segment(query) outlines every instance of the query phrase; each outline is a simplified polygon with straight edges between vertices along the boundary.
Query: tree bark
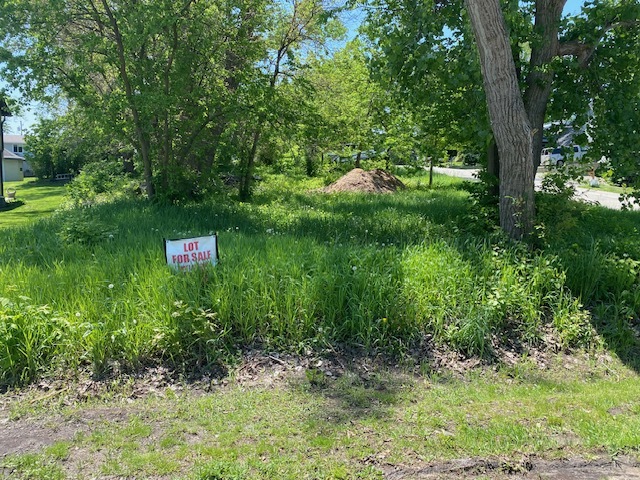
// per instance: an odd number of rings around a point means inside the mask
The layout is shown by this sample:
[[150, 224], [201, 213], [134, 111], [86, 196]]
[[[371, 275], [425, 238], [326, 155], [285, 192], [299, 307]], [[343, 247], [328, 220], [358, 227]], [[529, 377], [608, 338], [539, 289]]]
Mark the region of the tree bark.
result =
[[554, 57], [558, 55], [559, 43], [558, 34], [562, 13], [566, 0], [536, 0], [536, 6], [534, 32], [534, 39], [532, 43], [529, 71], [526, 81], [526, 88], [524, 96], [525, 107], [533, 133], [533, 153], [534, 171], [539, 167], [543, 145], [543, 130], [547, 107], [552, 88], [553, 79], [555, 74], [548, 66]]
[[495, 138], [492, 138], [490, 143], [487, 149], [487, 173], [496, 177], [499, 178], [500, 166], [499, 155]]
[[251, 191], [253, 171], [259, 143], [261, 137], [262, 129], [258, 128], [253, 132], [251, 149], [247, 157], [246, 163], [241, 174], [239, 189], [239, 197], [241, 201], [248, 201], [251, 196]]
[[[495, 138], [492, 139], [487, 149], [487, 173], [497, 179], [501, 178], [500, 177], [500, 161], [499, 154]], [[499, 198], [499, 181], [490, 183], [489, 194], [496, 199]]]
[[520, 240], [532, 232], [535, 211], [534, 200], [534, 176], [532, 148], [532, 132], [520, 90], [508, 35], [499, 0], [465, 0], [478, 48], [489, 115], [500, 158], [500, 227], [513, 239]]

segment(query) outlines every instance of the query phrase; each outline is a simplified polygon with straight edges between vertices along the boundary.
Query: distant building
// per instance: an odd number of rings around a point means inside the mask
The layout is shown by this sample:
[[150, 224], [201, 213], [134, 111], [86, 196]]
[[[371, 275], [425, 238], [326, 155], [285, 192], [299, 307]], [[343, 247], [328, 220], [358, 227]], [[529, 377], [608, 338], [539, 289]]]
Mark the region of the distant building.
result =
[[4, 134], [5, 159], [9, 158], [6, 153], [8, 152], [12, 154], [11, 158], [15, 161], [18, 156], [22, 161], [21, 169], [23, 177], [29, 177], [34, 176], [33, 170], [27, 161], [24, 159], [26, 150], [24, 137], [21, 135]]
[[13, 153], [5, 148], [3, 156], [3, 180], [8, 182], [13, 181], [21, 181], [24, 179], [23, 162], [24, 162], [23, 158]]

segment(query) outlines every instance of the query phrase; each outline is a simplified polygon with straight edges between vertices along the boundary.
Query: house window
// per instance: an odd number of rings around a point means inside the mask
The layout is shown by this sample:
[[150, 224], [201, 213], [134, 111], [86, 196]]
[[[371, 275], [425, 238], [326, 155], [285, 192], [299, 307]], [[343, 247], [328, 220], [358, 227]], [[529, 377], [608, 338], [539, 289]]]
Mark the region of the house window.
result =
[[23, 148], [22, 146], [14, 145], [13, 148], [13, 152], [16, 153], [23, 153]]

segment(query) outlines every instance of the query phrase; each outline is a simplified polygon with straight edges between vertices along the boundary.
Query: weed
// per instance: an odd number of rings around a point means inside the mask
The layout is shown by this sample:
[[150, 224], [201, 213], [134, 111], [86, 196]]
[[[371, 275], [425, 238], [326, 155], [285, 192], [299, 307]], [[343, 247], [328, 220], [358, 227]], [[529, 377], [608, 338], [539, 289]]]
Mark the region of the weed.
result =
[[312, 387], [322, 386], [326, 384], [327, 380], [325, 373], [320, 370], [316, 368], [308, 368], [305, 372], [306, 379]]
[[58, 234], [60, 239], [64, 243], [76, 243], [84, 245], [93, 245], [106, 240], [113, 239], [116, 232], [105, 224], [94, 218], [90, 214], [87, 209], [77, 209], [79, 210], [67, 211], [61, 214], [64, 218], [62, 224], [62, 228]]
[[194, 479], [201, 480], [243, 480], [249, 478], [248, 475], [247, 470], [241, 466], [235, 463], [227, 462], [215, 461], [199, 467]]
[[26, 480], [63, 480], [65, 475], [62, 469], [49, 459], [45, 457], [33, 454], [6, 457], [0, 461], [0, 468], [15, 478], [20, 478]]
[[222, 353], [225, 349], [225, 342], [229, 342], [228, 333], [218, 320], [218, 314], [209, 309], [205, 309], [187, 305], [181, 301], [175, 301], [173, 310], [170, 315], [170, 320], [160, 342], [162, 348], [166, 351], [168, 356], [175, 362], [198, 369], [208, 369], [222, 362]]
[[35, 379], [49, 367], [53, 364], [58, 353], [64, 350], [66, 333], [70, 326], [67, 320], [55, 315], [49, 307], [30, 305], [28, 297], [22, 297], [22, 302], [17, 304], [5, 298], [0, 298], [0, 387], [8, 385], [27, 383]]
[[[325, 195], [307, 192], [321, 181], [293, 179], [269, 175], [257, 186], [255, 202], [241, 204], [216, 198], [180, 206], [127, 199], [67, 210], [46, 220], [46, 228], [30, 227], [0, 229], [0, 295], [6, 299], [0, 306], [0, 380], [4, 386], [29, 382], [58, 365], [74, 368], [90, 363], [96, 375], [142, 366], [151, 361], [167, 361], [190, 370], [216, 368], [238, 347], [259, 344], [266, 348], [299, 352], [340, 345], [368, 352], [402, 355], [427, 336], [464, 354], [491, 357], [497, 344], [525, 353], [530, 347], [579, 348], [597, 344], [593, 324], [615, 344], [631, 350], [638, 343], [633, 331], [640, 306], [639, 281], [640, 242], [636, 241], [639, 217], [633, 212], [608, 212], [605, 218], [595, 207], [581, 206], [570, 223], [561, 212], [547, 218], [543, 249], [532, 251], [469, 223], [468, 194], [456, 183], [437, 179], [432, 189], [415, 188], [421, 177], [408, 178], [408, 190], [387, 196], [347, 194]], [[214, 268], [175, 273], [164, 264], [162, 238], [197, 236], [218, 231], [222, 262]]]

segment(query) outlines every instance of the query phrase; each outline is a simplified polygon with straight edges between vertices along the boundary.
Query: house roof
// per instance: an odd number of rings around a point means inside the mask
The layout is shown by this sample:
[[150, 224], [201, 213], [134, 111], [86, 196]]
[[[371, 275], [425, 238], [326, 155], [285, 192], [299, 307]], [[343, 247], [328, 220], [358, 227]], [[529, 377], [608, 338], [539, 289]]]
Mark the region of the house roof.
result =
[[4, 141], [5, 143], [14, 144], [23, 144], [25, 143], [24, 136], [20, 135], [9, 134], [5, 134], [4, 137]]
[[3, 156], [4, 159], [21, 160], [21, 161], [25, 159], [24, 158], [17, 155], [10, 151], [6, 149], [4, 149]]

